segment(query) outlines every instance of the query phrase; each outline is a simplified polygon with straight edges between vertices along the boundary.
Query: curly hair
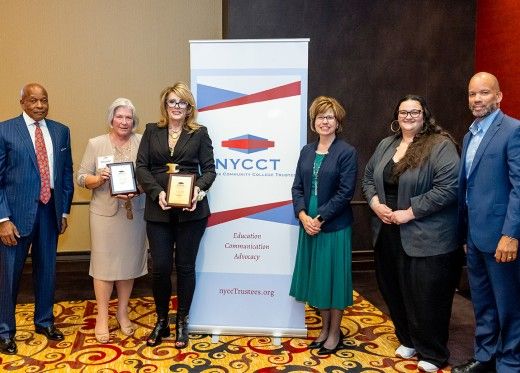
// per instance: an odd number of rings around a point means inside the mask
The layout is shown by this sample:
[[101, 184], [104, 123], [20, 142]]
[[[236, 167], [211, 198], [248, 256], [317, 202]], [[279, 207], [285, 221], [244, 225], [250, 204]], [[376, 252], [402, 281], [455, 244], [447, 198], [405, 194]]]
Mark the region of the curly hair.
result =
[[[416, 101], [421, 105], [423, 114], [423, 127], [415, 136], [412, 142], [408, 147], [405, 154], [402, 159], [397, 162], [393, 169], [393, 175], [397, 178], [407, 170], [421, 166], [429, 156], [434, 146], [447, 138], [454, 143], [459, 151], [459, 146], [452, 136], [440, 126], [436, 122], [425, 100], [422, 96], [408, 94], [399, 100], [395, 108], [393, 118], [391, 124], [398, 120], [398, 114], [401, 103], [409, 100]], [[402, 134], [399, 128], [397, 135]]]

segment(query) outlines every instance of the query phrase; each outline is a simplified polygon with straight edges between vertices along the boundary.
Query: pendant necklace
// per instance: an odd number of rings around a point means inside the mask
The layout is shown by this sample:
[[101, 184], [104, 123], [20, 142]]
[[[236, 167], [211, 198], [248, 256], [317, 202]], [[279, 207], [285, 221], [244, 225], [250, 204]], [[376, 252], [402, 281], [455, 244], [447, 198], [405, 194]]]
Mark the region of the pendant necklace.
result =
[[182, 130], [182, 125], [179, 129], [175, 130], [173, 130], [170, 126], [168, 129], [168, 139], [169, 137], [168, 143], [169, 141], [170, 156], [172, 157], [174, 152], [174, 148], [178, 138], [180, 137], [180, 134]]

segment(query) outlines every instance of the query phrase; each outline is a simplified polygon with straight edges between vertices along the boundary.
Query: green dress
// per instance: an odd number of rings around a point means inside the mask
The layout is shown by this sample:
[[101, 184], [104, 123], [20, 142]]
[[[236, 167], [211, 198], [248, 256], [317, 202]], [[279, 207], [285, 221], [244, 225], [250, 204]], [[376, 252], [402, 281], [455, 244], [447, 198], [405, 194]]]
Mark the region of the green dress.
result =
[[[314, 236], [309, 236], [301, 226], [300, 228], [297, 252], [291, 286], [290, 295], [294, 297], [299, 301], [303, 301], [319, 309], [343, 309], [353, 304], [353, 294], [351, 264], [351, 226], [347, 228], [332, 232], [321, 232]], [[308, 214], [313, 217], [317, 215], [317, 172], [326, 154], [316, 154], [314, 162], [314, 169], [311, 188], [312, 188]]]

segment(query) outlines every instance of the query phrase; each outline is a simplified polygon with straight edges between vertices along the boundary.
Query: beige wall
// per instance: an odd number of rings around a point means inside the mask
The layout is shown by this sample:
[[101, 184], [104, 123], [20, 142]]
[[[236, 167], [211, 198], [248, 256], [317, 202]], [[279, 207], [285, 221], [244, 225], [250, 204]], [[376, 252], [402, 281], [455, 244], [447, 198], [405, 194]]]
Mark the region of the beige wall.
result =
[[[189, 39], [222, 39], [222, 5], [220, 0], [46, 0], [0, 0], [0, 121], [20, 114], [19, 89], [27, 82], [39, 82], [48, 89], [50, 106], [49, 117], [69, 125], [71, 129], [74, 169], [77, 170], [88, 139], [106, 132], [105, 116], [107, 107], [116, 97], [126, 97], [132, 100], [142, 121], [138, 132], [142, 132], [144, 124], [158, 119], [158, 97], [161, 89], [177, 80], [189, 81]], [[70, 218], [70, 228], [60, 241], [60, 251], [89, 251], [88, 205], [75, 205]], [[74, 202], [89, 201], [90, 192], [76, 187]]]

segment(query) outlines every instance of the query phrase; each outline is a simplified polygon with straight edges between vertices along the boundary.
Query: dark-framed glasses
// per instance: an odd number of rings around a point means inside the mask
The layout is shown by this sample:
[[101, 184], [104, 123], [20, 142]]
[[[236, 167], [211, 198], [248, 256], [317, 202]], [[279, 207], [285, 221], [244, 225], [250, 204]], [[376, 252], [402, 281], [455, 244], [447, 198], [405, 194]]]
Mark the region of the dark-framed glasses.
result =
[[171, 108], [176, 108], [184, 109], [188, 107], [189, 103], [185, 101], [181, 100], [177, 101], [172, 99], [166, 101], [167, 106]]
[[420, 116], [422, 112], [422, 110], [413, 110], [409, 111], [403, 110], [399, 110], [398, 113], [399, 117], [404, 118], [406, 118], [409, 114], [412, 118], [416, 118]]
[[320, 122], [324, 122], [325, 120], [329, 121], [333, 121], [335, 118], [335, 116], [331, 115], [320, 115], [315, 118]]

